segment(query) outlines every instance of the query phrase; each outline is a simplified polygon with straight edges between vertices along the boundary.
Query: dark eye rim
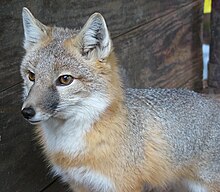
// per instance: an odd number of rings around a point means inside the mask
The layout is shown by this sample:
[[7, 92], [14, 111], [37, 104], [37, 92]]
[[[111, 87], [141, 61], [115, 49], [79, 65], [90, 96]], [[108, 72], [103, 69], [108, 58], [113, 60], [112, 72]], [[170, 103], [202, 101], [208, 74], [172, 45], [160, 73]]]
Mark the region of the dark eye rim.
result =
[[33, 71], [28, 70], [28, 77], [30, 81], [34, 82], [35, 80], [35, 73], [31, 72]]
[[[61, 77], [60, 75], [56, 81], [56, 85], [59, 86], [66, 86], [71, 84], [75, 78], [73, 76], [69, 75], [61, 75]], [[61, 78], [65, 77], [65, 76], [71, 79], [68, 81], [66, 82], [68, 83], [63, 83], [61, 80]]]

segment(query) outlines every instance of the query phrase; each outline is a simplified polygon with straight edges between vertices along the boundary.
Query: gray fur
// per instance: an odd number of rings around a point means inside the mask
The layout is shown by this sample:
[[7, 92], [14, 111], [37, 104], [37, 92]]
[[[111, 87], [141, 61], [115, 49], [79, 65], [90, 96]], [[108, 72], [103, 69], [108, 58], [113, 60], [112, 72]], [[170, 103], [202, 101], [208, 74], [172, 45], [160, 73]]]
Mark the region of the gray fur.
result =
[[[143, 138], [151, 128], [148, 125], [148, 117], [153, 118], [163, 126], [157, 128], [160, 128], [164, 138], [170, 147], [171, 151], [165, 154], [171, 159], [174, 166], [173, 173], [184, 166], [191, 166], [196, 163], [199, 168], [198, 171], [199, 179], [209, 183], [211, 182], [220, 184], [220, 135], [220, 103], [206, 96], [188, 90], [180, 89], [126, 89], [126, 106], [128, 107], [132, 126], [131, 129], [131, 133], [140, 143], [132, 143], [132, 146], [138, 147], [139, 146], [142, 141], [144, 146]], [[138, 148], [145, 148], [142, 146]]]

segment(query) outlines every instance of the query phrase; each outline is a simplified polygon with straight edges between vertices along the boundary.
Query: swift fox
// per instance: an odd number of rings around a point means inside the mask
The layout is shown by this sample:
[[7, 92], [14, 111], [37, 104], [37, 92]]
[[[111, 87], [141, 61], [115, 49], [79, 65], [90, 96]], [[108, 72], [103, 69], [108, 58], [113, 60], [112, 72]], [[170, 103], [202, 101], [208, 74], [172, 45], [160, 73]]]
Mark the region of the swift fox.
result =
[[21, 65], [21, 73], [24, 83], [22, 114], [30, 123], [36, 125], [36, 132], [45, 154], [52, 167], [53, 172], [61, 177], [63, 181], [68, 183], [75, 192], [141, 192], [145, 183], [152, 187], [163, 187], [171, 183], [180, 182], [193, 192], [217, 192], [220, 188], [220, 104], [216, 101], [191, 91], [179, 89], [123, 89], [113, 48], [113, 44], [104, 19], [101, 14], [95, 13], [91, 16], [81, 30], [75, 30], [46, 26], [36, 19], [27, 8], [23, 8], [24, 46], [26, 52]]

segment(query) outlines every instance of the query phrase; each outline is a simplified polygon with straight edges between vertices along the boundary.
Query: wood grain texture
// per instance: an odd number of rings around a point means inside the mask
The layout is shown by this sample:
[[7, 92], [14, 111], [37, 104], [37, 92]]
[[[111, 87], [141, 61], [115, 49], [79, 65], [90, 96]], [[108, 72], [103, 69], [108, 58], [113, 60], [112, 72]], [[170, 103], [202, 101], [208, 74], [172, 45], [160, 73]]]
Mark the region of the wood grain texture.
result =
[[44, 187], [46, 188], [41, 191], [42, 192], [70, 192], [70, 190], [68, 186], [64, 184], [58, 179], [56, 180], [49, 185], [50, 186]]
[[47, 185], [53, 180], [49, 175], [49, 171], [46, 167], [46, 163], [43, 163], [43, 158], [41, 154], [41, 150], [36, 144], [33, 140], [34, 139], [33, 132], [34, 127], [29, 125], [22, 117], [20, 113], [21, 103], [21, 87], [22, 86], [18, 85], [6, 91], [0, 93], [0, 99], [1, 103], [0, 110], [0, 175], [1, 173], [0, 181], [0, 192], [35, 192], [39, 191]]
[[209, 87], [214, 89], [214, 92], [220, 93], [220, 1], [218, 0], [212, 0], [211, 27], [211, 38], [210, 53], [209, 70], [208, 81]]
[[57, 181], [53, 183], [54, 180], [48, 175], [48, 171], [41, 155], [41, 150], [34, 144], [32, 132], [33, 127], [24, 121], [20, 114], [21, 101], [21, 80], [19, 70], [20, 62], [24, 53], [22, 46], [23, 32], [21, 18], [21, 10], [23, 6], [30, 8], [34, 15], [46, 24], [76, 28], [81, 27], [91, 14], [96, 11], [101, 12], [105, 17], [114, 41], [115, 49], [118, 56], [122, 72], [126, 77], [126, 84], [135, 87], [176, 87], [181, 87], [196, 88], [200, 87], [200, 82], [202, 74], [201, 48], [199, 37], [202, 12], [202, 0], [147, 0], [130, 1], [120, 0], [115, 1], [99, 0], [90, 1], [44, 0], [0, 0], [0, 7], [0, 91], [0, 172], [1, 176], [0, 181], [0, 192], [10, 192], [14, 191], [19, 192], [59, 192], [67, 190]]
[[[63, 27], [78, 28], [83, 26], [85, 22], [91, 14], [97, 11], [102, 13], [106, 19], [108, 26], [113, 38], [120, 36], [142, 25], [150, 22], [180, 8], [181, 7], [199, 0], [171, 0], [167, 1], [161, 0], [149, 0], [127, 1], [123, 0], [111, 1], [106, 0], [80, 1], [74, 0], [70, 1], [66, 0], [60, 1], [62, 0], [40, 0], [36, 1], [32, 0], [13, 0], [9, 1], [3, 0], [0, 3], [0, 22], [1, 26], [0, 33], [0, 43], [1, 47], [0, 52], [0, 91], [4, 90], [16, 84], [21, 81], [19, 71], [19, 67], [24, 51], [22, 48], [23, 32], [21, 14], [22, 7], [24, 6], [28, 7], [37, 18], [46, 24], [61, 26]], [[122, 63], [128, 62], [122, 60]]]
[[124, 74], [128, 82], [126, 83], [132, 87], [146, 88], [147, 87], [166, 87], [170, 88], [177, 87], [184, 87], [197, 90], [201, 89], [202, 85], [202, 57], [200, 35], [200, 28], [202, 20], [202, 4], [198, 1], [193, 3], [175, 11], [163, 17], [159, 18], [128, 33], [115, 39], [114, 38], [115, 49], [119, 59]]

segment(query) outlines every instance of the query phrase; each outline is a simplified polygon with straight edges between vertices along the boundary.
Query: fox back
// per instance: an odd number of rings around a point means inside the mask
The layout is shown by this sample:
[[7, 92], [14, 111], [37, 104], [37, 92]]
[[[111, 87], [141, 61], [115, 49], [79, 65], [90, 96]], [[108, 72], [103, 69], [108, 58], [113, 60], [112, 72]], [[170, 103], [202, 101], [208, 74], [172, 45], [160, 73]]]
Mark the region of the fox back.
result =
[[145, 183], [152, 187], [164, 187], [171, 183], [180, 182], [194, 192], [220, 191], [220, 105], [217, 101], [191, 91], [178, 89], [122, 89], [120, 77], [111, 39], [104, 18], [98, 12], [92, 15], [81, 30], [75, 30], [46, 26], [36, 19], [26, 7], [22, 12], [24, 29], [24, 47], [26, 52], [21, 65], [21, 74], [24, 80], [22, 115], [31, 123], [36, 125], [36, 133], [54, 173], [60, 176], [63, 181], [69, 183], [71, 189], [81, 192], [92, 191], [121, 192], [142, 191]]

